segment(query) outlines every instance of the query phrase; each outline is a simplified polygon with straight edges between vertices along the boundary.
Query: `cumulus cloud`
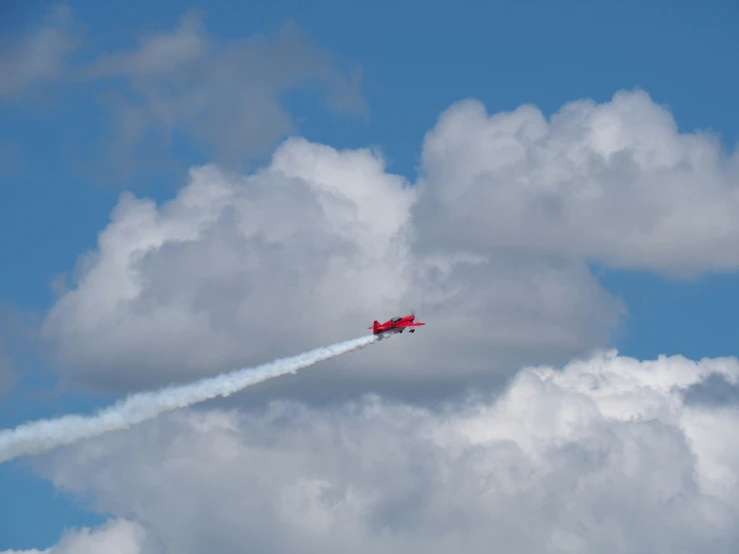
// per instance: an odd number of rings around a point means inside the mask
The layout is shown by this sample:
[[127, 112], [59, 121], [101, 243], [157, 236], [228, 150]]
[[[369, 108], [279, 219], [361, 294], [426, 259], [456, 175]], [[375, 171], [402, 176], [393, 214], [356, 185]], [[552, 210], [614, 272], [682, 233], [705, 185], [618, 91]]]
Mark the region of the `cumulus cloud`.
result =
[[515, 111], [488, 115], [483, 104], [473, 100], [457, 103], [445, 112], [424, 140], [421, 202], [415, 208], [426, 248], [459, 250], [504, 256], [532, 256], [562, 260], [588, 260], [617, 268], [652, 270], [674, 276], [696, 276], [708, 271], [735, 270], [739, 265], [739, 252], [733, 246], [739, 238], [739, 154], [726, 155], [717, 138], [702, 132], [680, 133], [671, 114], [642, 91], [616, 93], [611, 101], [600, 104], [587, 100], [569, 103], [548, 120], [534, 106], [522, 106]]
[[157, 552], [151, 545], [147, 545], [146, 531], [136, 523], [123, 519], [109, 521], [94, 530], [87, 528], [66, 531], [58, 544], [43, 550], [34, 549], [30, 550], [7, 550], [0, 553], [1, 554], [100, 554], [104, 553], [127, 554], [144, 554]]
[[125, 388], [158, 385], [257, 362], [359, 335], [371, 321], [414, 309], [430, 323], [419, 334], [343, 361], [329, 383], [366, 379], [391, 383], [469, 384], [529, 363], [560, 362], [606, 344], [626, 309], [603, 289], [587, 265], [592, 262], [685, 275], [734, 268], [736, 249], [726, 247], [737, 235], [737, 156], [727, 156], [714, 141], [701, 134], [679, 134], [669, 114], [640, 91], [619, 93], [607, 103], [574, 102], [547, 121], [531, 106], [489, 117], [477, 102], [462, 102], [446, 111], [424, 141], [422, 176], [416, 186], [387, 171], [380, 153], [369, 150], [338, 150], [296, 138], [283, 142], [267, 165], [248, 175], [227, 172], [213, 165], [191, 169], [188, 183], [174, 199], [158, 207], [150, 200], [123, 195], [95, 251], [81, 259], [76, 285], [60, 298], [45, 320], [44, 335], [56, 345], [68, 374], [98, 386]]
[[7, 35], [0, 38], [0, 99], [15, 98], [29, 87], [55, 79], [61, 76], [67, 68], [67, 57], [78, 48], [81, 42], [81, 29], [73, 20], [69, 6], [64, 2], [52, 7], [42, 24], [31, 30], [25, 36], [13, 36]]
[[[113, 362], [112, 372], [126, 370], [126, 380], [139, 373], [144, 380], [163, 367], [186, 374], [207, 367], [227, 368], [249, 360], [263, 360], [290, 349], [297, 351], [334, 340], [348, 321], [344, 310], [365, 309], [388, 294], [382, 278], [404, 264], [401, 244], [393, 256], [395, 236], [406, 224], [413, 191], [403, 188], [401, 179], [384, 174], [381, 162], [366, 151], [342, 153], [301, 140], [292, 140], [276, 153], [272, 167], [247, 177], [226, 173], [211, 165], [191, 171], [190, 184], [160, 210], [153, 202], [124, 195], [112, 216], [112, 222], [99, 238], [99, 251], [81, 262], [77, 288], [65, 294], [47, 317], [45, 334], [59, 341], [62, 357], [75, 371], [104, 372], [106, 363]], [[366, 325], [342, 331], [346, 339], [364, 331]], [[406, 289], [401, 275], [390, 295]], [[316, 179], [309, 172], [319, 172], [323, 164], [329, 169]], [[360, 279], [374, 276], [374, 281], [358, 287]], [[98, 335], [95, 347], [88, 341], [92, 333]]]
[[178, 137], [185, 137], [191, 147], [223, 162], [239, 166], [251, 157], [267, 155], [278, 139], [296, 131], [293, 119], [281, 103], [280, 94], [298, 88], [316, 89], [324, 93], [328, 107], [345, 113], [366, 114], [367, 107], [359, 89], [358, 76], [345, 74], [329, 52], [310, 41], [295, 24], [285, 24], [275, 36], [258, 35], [232, 40], [221, 40], [206, 31], [199, 9], [185, 13], [176, 29], [144, 33], [134, 49], [102, 54], [84, 70], [89, 79], [120, 78], [127, 84], [111, 102], [118, 129], [118, 146], [124, 151], [133, 150], [152, 137], [159, 137], [167, 144]]
[[490, 552], [491, 545], [501, 552], [733, 552], [737, 540], [739, 447], [732, 431], [739, 422], [738, 406], [686, 402], [686, 393], [715, 375], [737, 385], [739, 362], [734, 358], [691, 361], [678, 356], [642, 362], [608, 352], [564, 366], [526, 368], [497, 396], [476, 398], [436, 411], [369, 398], [331, 410], [314, 410], [298, 404], [274, 403], [266, 412], [187, 411], [62, 451], [40, 461], [39, 470], [58, 487], [94, 500], [95, 509], [137, 522], [154, 548], [140, 552], [274, 552]]
[[621, 307], [599, 287], [584, 264], [551, 264], [532, 259], [502, 264], [494, 259], [419, 257], [410, 250], [415, 227], [411, 210], [418, 192], [400, 177], [387, 173], [380, 154], [367, 150], [339, 150], [293, 138], [279, 147], [269, 165], [246, 177], [209, 166], [192, 169], [189, 182], [173, 200], [159, 207], [149, 200], [124, 194], [99, 238], [97, 250], [80, 260], [75, 288], [63, 294], [44, 322], [44, 336], [55, 344], [68, 374], [98, 386], [121, 388], [158, 385], [259, 362], [361, 335], [372, 321], [415, 307], [430, 322], [419, 334], [352, 357], [350, 379], [448, 379], [450, 367], [455, 367], [453, 379], [489, 371], [496, 366], [557, 356], [565, 357], [602, 342]]

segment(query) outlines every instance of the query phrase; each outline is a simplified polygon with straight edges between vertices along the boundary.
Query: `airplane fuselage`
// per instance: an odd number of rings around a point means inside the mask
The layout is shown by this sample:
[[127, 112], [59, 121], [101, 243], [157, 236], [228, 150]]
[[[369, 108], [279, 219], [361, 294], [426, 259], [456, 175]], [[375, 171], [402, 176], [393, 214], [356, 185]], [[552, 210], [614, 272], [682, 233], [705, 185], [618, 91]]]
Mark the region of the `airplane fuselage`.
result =
[[385, 332], [393, 331], [402, 333], [406, 328], [410, 328], [411, 333], [415, 332], [414, 327], [425, 325], [423, 322], [415, 322], [415, 315], [411, 314], [403, 317], [395, 317], [383, 323], [381, 323], [375, 320], [372, 327], [368, 328], [373, 330], [373, 334], [377, 335]]

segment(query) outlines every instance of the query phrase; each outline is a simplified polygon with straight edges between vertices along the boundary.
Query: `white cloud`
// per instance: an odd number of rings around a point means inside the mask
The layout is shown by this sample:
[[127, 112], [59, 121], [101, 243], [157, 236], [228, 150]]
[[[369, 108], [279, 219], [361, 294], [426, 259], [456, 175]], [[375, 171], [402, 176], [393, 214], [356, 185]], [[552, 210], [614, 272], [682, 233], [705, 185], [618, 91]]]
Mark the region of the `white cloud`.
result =
[[258, 552], [490, 552], [491, 545], [501, 552], [732, 552], [739, 537], [735, 523], [739, 513], [739, 445], [731, 432], [739, 422], [738, 407], [686, 404], [684, 393], [716, 373], [737, 386], [739, 363], [735, 358], [691, 361], [678, 356], [643, 362], [606, 353], [559, 368], [525, 368], [499, 397], [477, 399], [437, 412], [371, 398], [333, 410], [313, 410], [300, 405], [276, 403], [263, 413], [186, 411], [56, 453], [40, 462], [41, 471], [58, 487], [93, 498], [97, 509], [139, 522], [153, 547], [141, 553]]
[[739, 251], [733, 246], [739, 239], [739, 155], [726, 156], [716, 138], [703, 133], [680, 133], [669, 111], [654, 104], [645, 92], [618, 92], [610, 102], [577, 101], [566, 105], [548, 121], [537, 108], [525, 105], [512, 112], [489, 115], [478, 101], [464, 101], [447, 109], [424, 142], [422, 192], [416, 215], [425, 247], [433, 249], [459, 249], [489, 255], [596, 261], [612, 267], [654, 270], [673, 275], [694, 275], [716, 270], [736, 270], [739, 265]]
[[392, 341], [340, 362], [366, 371], [351, 373], [351, 379], [448, 379], [450, 366], [456, 368], [451, 380], [524, 361], [567, 356], [605, 341], [605, 330], [620, 308], [597, 284], [584, 265], [571, 264], [556, 266], [533, 260], [502, 264], [494, 260], [473, 261], [416, 257], [409, 249], [414, 228], [410, 212], [418, 193], [399, 177], [386, 173], [382, 158], [369, 150], [339, 151], [296, 138], [280, 146], [268, 167], [245, 177], [207, 166], [191, 171], [189, 184], [173, 200], [159, 207], [149, 200], [123, 195], [99, 241], [98, 250], [81, 260], [76, 288], [63, 294], [44, 322], [44, 335], [58, 345], [62, 363], [70, 373], [101, 386], [152, 386], [254, 363], [363, 334], [372, 321], [415, 307], [430, 324], [406, 341]]
[[425, 138], [422, 179], [416, 188], [388, 172], [380, 155], [368, 150], [337, 150], [296, 138], [283, 143], [267, 166], [245, 177], [209, 166], [192, 169], [188, 185], [171, 201], [161, 206], [124, 194], [100, 238], [98, 250], [82, 260], [76, 287], [63, 295], [46, 318], [44, 335], [57, 345], [67, 372], [99, 386], [125, 388], [158, 385], [254, 363], [359, 335], [371, 322], [415, 308], [428, 325], [419, 332], [329, 365], [353, 370], [333, 372], [329, 387], [368, 379], [388, 385], [434, 383], [449, 386], [507, 374], [524, 363], [558, 363], [607, 343], [625, 308], [602, 288], [586, 264], [593, 260], [616, 266], [695, 274], [734, 267], [737, 257], [727, 241], [738, 235], [737, 169], [715, 143], [702, 136], [678, 134], [670, 115], [641, 92], [619, 94], [602, 106], [583, 101], [567, 106], [548, 123], [530, 106], [488, 118], [480, 105], [469, 101], [450, 108]]
[[285, 24], [275, 36], [256, 36], [222, 41], [205, 30], [199, 9], [186, 13], [176, 29], [144, 33], [135, 49], [103, 54], [86, 68], [85, 73], [91, 79], [122, 77], [128, 85], [119, 91], [122, 95], [111, 103], [118, 126], [118, 146], [124, 154], [144, 144], [150, 149], [152, 142], [143, 142], [156, 135], [168, 146], [175, 137], [185, 137], [195, 150], [238, 167], [242, 166], [250, 157], [267, 155], [278, 139], [296, 131], [293, 120], [278, 96], [286, 91], [303, 87], [316, 88], [323, 93], [330, 108], [343, 112], [366, 114], [367, 107], [355, 78], [343, 73], [330, 53], [312, 42], [293, 24]]
[[117, 554], [146, 554], [156, 552], [146, 544], [146, 531], [137, 524], [123, 519], [109, 521], [97, 528], [92, 530], [88, 528], [66, 531], [58, 544], [44, 550], [7, 550], [0, 553], [1, 554]]
[[66, 68], [66, 59], [81, 43], [81, 30], [73, 19], [68, 4], [62, 3], [54, 6], [46, 16], [44, 23], [30, 31], [24, 36], [5, 36], [0, 43], [0, 98], [15, 98], [29, 87], [61, 77]]

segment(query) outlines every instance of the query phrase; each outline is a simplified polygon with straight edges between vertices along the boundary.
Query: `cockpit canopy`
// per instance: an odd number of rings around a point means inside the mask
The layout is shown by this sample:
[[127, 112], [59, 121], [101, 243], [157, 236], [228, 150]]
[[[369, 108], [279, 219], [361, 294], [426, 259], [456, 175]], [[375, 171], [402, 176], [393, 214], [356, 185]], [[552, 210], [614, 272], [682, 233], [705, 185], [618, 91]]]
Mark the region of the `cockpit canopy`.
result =
[[400, 321], [403, 318], [399, 317], [393, 317], [391, 320], [392, 323], [396, 323]]

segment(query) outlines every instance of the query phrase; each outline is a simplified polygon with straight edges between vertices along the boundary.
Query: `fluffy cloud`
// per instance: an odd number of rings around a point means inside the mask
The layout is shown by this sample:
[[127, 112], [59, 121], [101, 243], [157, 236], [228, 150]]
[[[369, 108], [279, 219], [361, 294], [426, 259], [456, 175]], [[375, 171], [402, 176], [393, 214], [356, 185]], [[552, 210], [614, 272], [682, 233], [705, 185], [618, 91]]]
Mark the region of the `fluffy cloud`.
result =
[[[124, 195], [112, 216], [112, 224], [100, 235], [98, 252], [82, 261], [77, 289], [66, 294], [48, 315], [44, 331], [59, 341], [62, 357], [76, 371], [98, 372], [112, 361], [111, 372], [126, 371], [126, 380], [139, 372], [144, 380], [163, 367], [176, 372], [198, 372], [206, 368], [226, 369], [248, 360], [266, 360], [289, 349], [296, 352], [335, 339], [337, 331], [348, 338], [365, 331], [367, 318], [350, 317], [353, 310], [366, 312], [385, 297], [392, 299], [409, 286], [403, 274], [407, 257], [396, 235], [407, 225], [413, 193], [399, 178], [384, 174], [381, 161], [364, 151], [342, 153], [296, 139], [285, 144], [275, 155], [272, 166], [249, 177], [228, 174], [211, 165], [191, 171], [189, 185], [160, 210], [153, 202]], [[397, 271], [401, 271], [389, 290], [384, 277]]]
[[40, 462], [40, 470], [59, 487], [92, 498], [98, 510], [138, 522], [152, 548], [141, 553], [214, 551], [223, 552], [378, 552], [489, 552], [492, 545], [502, 552], [732, 552], [739, 537], [734, 523], [739, 515], [739, 447], [732, 432], [739, 422], [738, 406], [687, 402], [688, 393], [714, 376], [737, 387], [739, 363], [735, 358], [692, 361], [677, 356], [642, 362], [609, 352], [564, 366], [525, 368], [499, 396], [473, 399], [437, 412], [371, 398], [333, 410], [314, 410], [295, 404], [273, 404], [266, 412], [186, 411], [56, 453]]
[[66, 68], [66, 59], [81, 43], [81, 29], [73, 20], [68, 4], [62, 3], [53, 7], [47, 15], [44, 22], [23, 37], [2, 36], [2, 48], [0, 48], [0, 98], [14, 98], [29, 87], [57, 78], [62, 75]]
[[174, 137], [186, 137], [190, 146], [224, 162], [238, 166], [251, 156], [267, 155], [279, 138], [295, 131], [293, 119], [280, 102], [279, 94], [301, 87], [312, 87], [324, 92], [329, 108], [348, 113], [366, 114], [367, 106], [359, 90], [357, 79], [342, 72], [329, 52], [311, 42], [295, 25], [285, 24], [274, 38], [260, 35], [228, 41], [220, 40], [207, 32], [200, 18], [200, 10], [187, 12], [174, 30], [151, 32], [142, 35], [135, 49], [103, 54], [84, 70], [89, 79], [122, 78], [128, 86], [118, 91], [121, 95], [111, 105], [117, 120], [119, 148], [134, 149], [151, 136], [160, 136], [168, 145]]
[[483, 105], [473, 100], [459, 103], [447, 110], [426, 137], [423, 152], [422, 200], [415, 210], [427, 248], [461, 249], [503, 256], [532, 256], [562, 260], [592, 260], [612, 267], [653, 270], [672, 275], [694, 275], [713, 270], [735, 270], [739, 265], [739, 251], [734, 246], [739, 238], [739, 154], [726, 157], [717, 138], [703, 133], [679, 133], [675, 121], [665, 108], [655, 105], [646, 93], [640, 91], [616, 93], [612, 101], [600, 104], [585, 100], [567, 104], [548, 121], [534, 106], [523, 106], [513, 112], [488, 115]]
[[370, 150], [337, 150], [295, 138], [280, 145], [269, 164], [248, 176], [226, 172], [212, 165], [192, 169], [188, 183], [173, 200], [161, 205], [124, 194], [99, 239], [99, 248], [81, 261], [76, 286], [62, 297], [45, 320], [45, 336], [55, 344], [69, 373], [97, 386], [125, 388], [154, 385], [224, 370], [356, 336], [372, 321], [414, 308], [430, 324], [414, 336], [392, 341], [332, 365], [331, 388], [343, 381], [368, 379], [396, 385], [426, 382], [444, 386], [488, 378], [530, 363], [561, 363], [577, 354], [606, 345], [625, 308], [601, 288], [587, 264], [594, 260], [611, 265], [681, 273], [698, 273], [735, 267], [735, 250], [725, 246], [737, 236], [737, 156], [727, 157], [717, 143], [700, 134], [679, 134], [669, 114], [641, 92], [621, 93], [603, 105], [580, 101], [566, 106], [548, 122], [531, 106], [489, 117], [477, 102], [461, 102], [444, 113], [424, 141], [422, 177], [415, 187], [386, 171], [382, 156]]
[[504, 265], [493, 259], [418, 257], [411, 250], [415, 224], [410, 215], [418, 193], [401, 178], [387, 173], [381, 156], [369, 150], [341, 151], [294, 138], [278, 148], [269, 166], [246, 177], [207, 166], [191, 170], [189, 184], [171, 201], [159, 207], [149, 200], [123, 195], [98, 243], [98, 250], [81, 260], [75, 288], [63, 295], [45, 319], [44, 335], [56, 344], [63, 363], [70, 373], [96, 385], [126, 387], [162, 384], [266, 360], [363, 334], [374, 318], [388, 317], [414, 306], [430, 324], [407, 341], [391, 341], [352, 357], [352, 379], [398, 379], [397, 372], [414, 371], [402, 378], [448, 379], [449, 367], [456, 367], [453, 381], [465, 374], [480, 374], [498, 366], [554, 356], [565, 357], [603, 341], [608, 326], [620, 307], [603, 292], [583, 264], [553, 265], [530, 259]]
[[66, 531], [59, 543], [50, 548], [43, 550], [7, 550], [0, 553], [1, 554], [100, 554], [104, 553], [127, 554], [145, 554], [149, 552], [155, 552], [151, 545], [147, 545], [146, 534], [145, 530], [136, 523], [122, 519], [120, 520], [112, 520], [94, 530], [86, 529]]

